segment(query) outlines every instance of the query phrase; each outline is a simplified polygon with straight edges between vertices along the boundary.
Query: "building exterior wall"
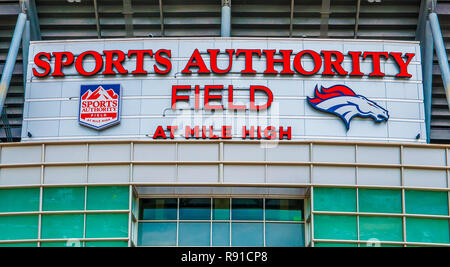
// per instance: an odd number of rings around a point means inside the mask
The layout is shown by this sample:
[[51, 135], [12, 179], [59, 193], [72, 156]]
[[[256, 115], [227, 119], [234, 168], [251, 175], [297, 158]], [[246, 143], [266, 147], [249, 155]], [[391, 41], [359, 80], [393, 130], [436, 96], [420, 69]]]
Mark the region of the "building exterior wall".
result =
[[[242, 127], [261, 126], [292, 127], [292, 140], [343, 140], [389, 142], [426, 142], [420, 46], [418, 42], [370, 40], [333, 40], [270, 38], [176, 38], [170, 39], [149, 38], [143, 39], [89, 40], [32, 42], [30, 50], [30, 60], [25, 98], [22, 141], [81, 140], [147, 139], [154, 134], [158, 126], [176, 125], [180, 128], [175, 139], [184, 139], [184, 126], [213, 125], [217, 128], [226, 125], [233, 126], [233, 138], [242, 139]], [[397, 78], [399, 70], [393, 58], [381, 60], [381, 71], [385, 73], [385, 77], [368, 77], [374, 68], [372, 58], [360, 56], [362, 76], [316, 75], [264, 75], [267, 65], [265, 56], [253, 57], [253, 67], [257, 73], [253, 75], [241, 74], [245, 64], [245, 56], [234, 57], [231, 72], [224, 74], [198, 74], [194, 67], [192, 75], [181, 73], [197, 48], [202, 55], [207, 67], [211, 66], [207, 49], [221, 49], [218, 59], [218, 68], [225, 69], [230, 65], [224, 49], [273, 49], [277, 51], [285, 49], [293, 50], [291, 65], [294, 70], [294, 55], [306, 49], [320, 54], [323, 50], [340, 52], [346, 55], [342, 67], [352, 73], [352, 59], [347, 53], [352, 51], [389, 52], [416, 54], [407, 68], [412, 78]], [[35, 56], [42, 52], [48, 53], [65, 51], [73, 53], [76, 59], [84, 51], [94, 51], [101, 53], [106, 50], [119, 50], [126, 53], [133, 49], [171, 50], [172, 69], [168, 74], [158, 75], [152, 72], [155, 60], [147, 56], [143, 65], [150, 73], [146, 75], [131, 75], [136, 65], [136, 59], [132, 57], [125, 61], [124, 66], [130, 73], [123, 75], [98, 75], [91, 77], [81, 76], [76, 70], [74, 64], [63, 68], [64, 77], [37, 77], [32, 70], [42, 71], [34, 62]], [[314, 97], [315, 86], [328, 88], [336, 85], [344, 85], [375, 102], [388, 111], [390, 118], [386, 123], [375, 123], [370, 119], [355, 118], [351, 123], [350, 129], [335, 115], [318, 111], [308, 104], [307, 97]], [[78, 125], [80, 89], [81, 85], [98, 85], [102, 84], [120, 84], [122, 88], [122, 118], [120, 124], [100, 132]], [[213, 94], [223, 96], [225, 110], [206, 111], [202, 106], [200, 111], [193, 112], [195, 93], [191, 90], [189, 103], [178, 103], [179, 110], [171, 110], [172, 85], [200, 85], [200, 103], [203, 104], [205, 85], [223, 85], [225, 90]], [[274, 92], [274, 102], [270, 109], [257, 112], [252, 110], [236, 111], [227, 109], [228, 85], [233, 85], [235, 104], [248, 106], [250, 85], [266, 86]], [[302, 61], [305, 69], [309, 71], [315, 68], [312, 58], [305, 56]], [[91, 70], [95, 60], [84, 60], [85, 68]], [[265, 94], [257, 94], [256, 102], [265, 102]], [[282, 70], [283, 65], [278, 63], [274, 65], [277, 72]], [[56, 62], [52, 56], [52, 71]], [[324, 71], [323, 63], [318, 74]], [[277, 54], [275, 58], [282, 58]]]
[[90, 245], [138, 245], [138, 198], [218, 197], [233, 198], [246, 196], [283, 199], [294, 196], [305, 200], [305, 244], [317, 246], [326, 245], [367, 245], [367, 241], [373, 242], [380, 241], [382, 245], [420, 245], [449, 246], [449, 175], [448, 146], [336, 142], [282, 142], [277, 145], [257, 142], [211, 141], [123, 141], [99, 142], [87, 142], [2, 144], [1, 148], [0, 183], [0, 245], [61, 245], [66, 241]]

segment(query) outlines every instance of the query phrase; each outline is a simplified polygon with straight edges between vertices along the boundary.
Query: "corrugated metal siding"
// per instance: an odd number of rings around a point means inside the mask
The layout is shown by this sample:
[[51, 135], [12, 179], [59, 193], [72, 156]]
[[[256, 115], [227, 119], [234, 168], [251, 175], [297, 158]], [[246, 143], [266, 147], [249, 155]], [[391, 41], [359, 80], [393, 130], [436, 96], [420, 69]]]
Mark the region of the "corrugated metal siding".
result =
[[[131, 0], [132, 9], [133, 33], [135, 37], [158, 36], [171, 36], [175, 37], [192, 36], [220, 36], [221, 0], [162, 0], [164, 35], [161, 31], [161, 24], [159, 0]], [[420, 5], [420, 0], [384, 0], [380, 3], [371, 3], [366, 0], [362, 0], [358, 34], [358, 38], [414, 40]], [[283, 37], [290, 37], [291, 11], [291, 0], [232, 0], [232, 36]], [[97, 38], [97, 33], [93, 0], [84, 0], [79, 3], [70, 3], [66, 1], [36, 0], [41, 24], [43, 39], [90, 38]], [[320, 37], [322, 1], [316, 0], [294, 0], [293, 37]], [[329, 37], [336, 38], [354, 38], [357, 0], [331, 0], [329, 24]], [[102, 38], [126, 37], [124, 9], [124, 0], [97, 0]]]

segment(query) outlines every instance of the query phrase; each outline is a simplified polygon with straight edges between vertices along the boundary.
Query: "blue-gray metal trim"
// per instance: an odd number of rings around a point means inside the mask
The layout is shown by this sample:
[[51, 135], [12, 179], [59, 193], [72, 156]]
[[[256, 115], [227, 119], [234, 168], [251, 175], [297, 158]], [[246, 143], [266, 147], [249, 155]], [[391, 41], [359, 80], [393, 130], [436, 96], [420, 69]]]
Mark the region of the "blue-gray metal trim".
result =
[[450, 67], [448, 62], [448, 58], [440, 26], [438, 18], [436, 13], [431, 13], [429, 17], [430, 21], [430, 24], [434, 40], [434, 44], [437, 56], [438, 56], [439, 64], [444, 85], [447, 97], [447, 101], [450, 109]]
[[37, 8], [36, 5], [35, 0], [25, 0], [24, 2], [26, 9], [26, 13], [31, 23], [30, 22], [31, 30], [31, 36], [32, 40], [40, 40], [42, 39], [41, 34], [39, 20], [37, 12]]
[[432, 93], [433, 71], [433, 66], [434, 46], [430, 23], [427, 21], [422, 45], [423, 65], [423, 76], [424, 98], [425, 114], [425, 118], [427, 138], [427, 143], [430, 143], [431, 139], [431, 126], [432, 104]]
[[29, 20], [27, 20], [25, 26], [23, 33], [22, 42], [22, 54], [23, 68], [23, 72], [24, 88], [26, 88], [27, 80], [28, 67], [29, 55], [29, 50], [31, 38], [31, 24]]
[[0, 84], [0, 112], [2, 112], [5, 101], [7, 94], [8, 89], [10, 84], [16, 62], [17, 57], [21, 43], [22, 37], [26, 22], [27, 18], [26, 14], [20, 13], [18, 17], [17, 22], [9, 50], [6, 62], [4, 67]]

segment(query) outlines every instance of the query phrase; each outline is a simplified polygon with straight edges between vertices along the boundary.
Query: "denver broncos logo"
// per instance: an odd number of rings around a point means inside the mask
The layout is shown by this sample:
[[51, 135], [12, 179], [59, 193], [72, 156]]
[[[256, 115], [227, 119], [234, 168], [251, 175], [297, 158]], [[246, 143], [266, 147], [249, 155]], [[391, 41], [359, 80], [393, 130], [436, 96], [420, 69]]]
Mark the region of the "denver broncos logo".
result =
[[317, 85], [315, 89], [315, 98], [307, 98], [308, 102], [317, 110], [334, 114], [340, 117], [345, 123], [348, 131], [349, 129], [351, 120], [358, 116], [364, 118], [371, 118], [378, 122], [387, 121], [389, 117], [388, 111], [378, 105], [374, 102], [361, 95], [357, 95], [353, 90], [346, 86], [342, 85], [338, 85], [328, 88], [321, 87], [320, 92]]

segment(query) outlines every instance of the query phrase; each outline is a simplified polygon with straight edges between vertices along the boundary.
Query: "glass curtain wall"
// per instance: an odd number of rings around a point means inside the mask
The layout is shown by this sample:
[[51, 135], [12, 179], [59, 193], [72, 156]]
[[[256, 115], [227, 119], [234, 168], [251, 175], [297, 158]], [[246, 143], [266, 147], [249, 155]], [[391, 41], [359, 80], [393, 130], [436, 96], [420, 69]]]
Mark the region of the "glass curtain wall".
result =
[[352, 188], [325, 188], [315, 187], [313, 192], [313, 218], [315, 246], [424, 246], [446, 246], [450, 245], [449, 216], [449, 193], [445, 191], [421, 190], [406, 189], [402, 190], [388, 189]]
[[257, 246], [285, 246], [300, 247], [305, 245], [304, 212], [304, 201], [299, 199], [223, 198], [183, 198], [177, 199], [172, 198], [168, 199], [140, 199], [138, 238], [138, 246], [200, 246], [204, 247], [215, 246], [221, 247], [238, 246], [248, 247]]

